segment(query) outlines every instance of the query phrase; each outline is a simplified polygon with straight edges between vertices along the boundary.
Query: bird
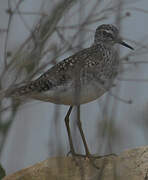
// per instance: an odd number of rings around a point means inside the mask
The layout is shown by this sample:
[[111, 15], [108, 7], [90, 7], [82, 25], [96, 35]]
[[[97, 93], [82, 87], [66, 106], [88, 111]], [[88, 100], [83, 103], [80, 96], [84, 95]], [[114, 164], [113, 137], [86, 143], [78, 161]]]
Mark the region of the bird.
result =
[[[67, 130], [69, 143], [70, 147], [70, 153], [73, 155], [79, 155], [75, 151], [73, 144], [69, 123], [70, 115], [74, 106], [78, 107], [79, 112], [80, 110], [80, 105], [90, 102], [99, 98], [111, 88], [112, 88], [114, 80], [118, 74], [119, 70], [120, 61], [117, 49], [115, 44], [120, 44], [132, 50], [135, 50], [131, 46], [124, 42], [120, 35], [117, 27], [111, 24], [102, 24], [96, 28], [94, 37], [94, 41], [90, 47], [81, 50], [77, 52], [71, 56], [61, 61], [52, 67], [35, 80], [33, 80], [26, 84], [7, 91], [5, 93], [5, 97], [22, 98], [29, 98], [49, 102], [56, 104], [61, 104], [70, 106], [67, 113], [65, 117], [65, 122]], [[85, 150], [85, 156], [89, 158], [91, 154], [88, 147], [83, 131], [80, 119], [81, 118], [77, 117], [78, 123], [78, 127], [81, 135]]]

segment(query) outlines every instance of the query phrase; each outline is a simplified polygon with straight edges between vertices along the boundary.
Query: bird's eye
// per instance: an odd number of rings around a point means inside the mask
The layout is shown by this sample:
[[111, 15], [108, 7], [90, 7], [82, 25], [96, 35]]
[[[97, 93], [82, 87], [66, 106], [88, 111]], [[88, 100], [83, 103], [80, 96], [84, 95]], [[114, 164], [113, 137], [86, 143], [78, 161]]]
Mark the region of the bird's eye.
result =
[[113, 39], [113, 38], [112, 34], [105, 31], [103, 31], [103, 35], [109, 38]]

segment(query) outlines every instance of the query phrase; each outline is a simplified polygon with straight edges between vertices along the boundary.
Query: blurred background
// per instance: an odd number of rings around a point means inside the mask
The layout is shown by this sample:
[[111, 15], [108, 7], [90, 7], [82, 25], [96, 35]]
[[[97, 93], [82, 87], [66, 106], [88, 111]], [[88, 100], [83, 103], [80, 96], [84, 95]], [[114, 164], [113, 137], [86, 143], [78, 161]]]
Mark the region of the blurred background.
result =
[[[109, 23], [114, 24], [119, 27], [122, 37], [136, 50], [131, 52], [129, 49], [119, 46], [120, 50], [120, 56], [122, 65], [121, 72], [115, 82], [115, 86], [111, 91], [112, 95], [106, 94], [97, 100], [81, 106], [81, 120], [89, 148], [92, 154], [100, 154], [119, 153], [127, 149], [145, 145], [148, 144], [148, 70], [148, 4], [147, 0], [80, 0], [19, 0], [0, 0], [0, 86], [1, 90], [14, 87], [17, 84], [25, 83], [40, 76], [45, 71], [58, 62], [78, 51], [89, 46], [93, 43], [95, 30], [100, 24]], [[64, 120], [68, 107], [63, 105], [57, 105], [50, 103], [32, 100], [28, 101], [17, 101], [14, 99], [4, 99], [0, 100], [0, 162], [8, 174], [12, 173], [46, 159], [49, 157], [60, 156], [65, 156], [69, 150], [68, 140]], [[70, 122], [74, 144], [76, 151], [80, 153], [84, 153], [84, 149], [76, 124], [76, 110], [74, 109], [72, 113]]]

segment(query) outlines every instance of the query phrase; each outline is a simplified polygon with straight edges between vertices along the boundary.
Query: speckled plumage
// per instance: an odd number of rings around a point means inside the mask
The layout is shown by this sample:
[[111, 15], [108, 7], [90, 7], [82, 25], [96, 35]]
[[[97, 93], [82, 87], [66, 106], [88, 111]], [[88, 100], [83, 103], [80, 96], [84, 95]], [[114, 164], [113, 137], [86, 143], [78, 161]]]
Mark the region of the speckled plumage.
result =
[[118, 30], [115, 26], [111, 25], [100, 25], [96, 30], [94, 42], [90, 47], [82, 50], [60, 62], [51, 68], [37, 79], [24, 86], [15, 89], [11, 92], [11, 96], [16, 97], [27, 97], [59, 104], [72, 105], [76, 105], [86, 103], [96, 99], [105, 93], [112, 85], [113, 81], [117, 74], [119, 66], [119, 58], [117, 57], [117, 53], [114, 48], [114, 44], [117, 43], [123, 44], [132, 49], [132, 48], [123, 42], [119, 36]]

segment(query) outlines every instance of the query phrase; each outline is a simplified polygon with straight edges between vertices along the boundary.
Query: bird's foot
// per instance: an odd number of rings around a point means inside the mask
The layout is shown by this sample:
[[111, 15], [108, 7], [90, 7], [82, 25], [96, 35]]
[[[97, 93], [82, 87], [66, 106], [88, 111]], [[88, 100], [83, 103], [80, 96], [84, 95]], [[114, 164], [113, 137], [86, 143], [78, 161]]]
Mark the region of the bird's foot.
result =
[[103, 158], [111, 156], [118, 156], [115, 154], [114, 153], [101, 156], [99, 155], [93, 155], [89, 153], [83, 154], [76, 153], [71, 151], [70, 150], [67, 154], [68, 157], [70, 154], [74, 157], [81, 157], [85, 159], [96, 159]]
[[69, 151], [67, 154], [67, 156], [71, 155], [73, 157], [79, 157], [86, 158], [88, 156], [86, 155], [81, 154], [77, 153], [76, 153], [73, 151]]
[[97, 155], [93, 155], [88, 152], [89, 153], [83, 154], [79, 154], [72, 151], [69, 151], [67, 155], [68, 157], [71, 153], [72, 157], [76, 158], [76, 157], [80, 158], [84, 158], [84, 160], [86, 160], [90, 161], [90, 162], [93, 166], [94, 167], [99, 170], [100, 168], [100, 166], [99, 168], [97, 164], [96, 166], [95, 160], [103, 158], [110, 156], [118, 156], [115, 154], [110, 154], [101, 156]]

